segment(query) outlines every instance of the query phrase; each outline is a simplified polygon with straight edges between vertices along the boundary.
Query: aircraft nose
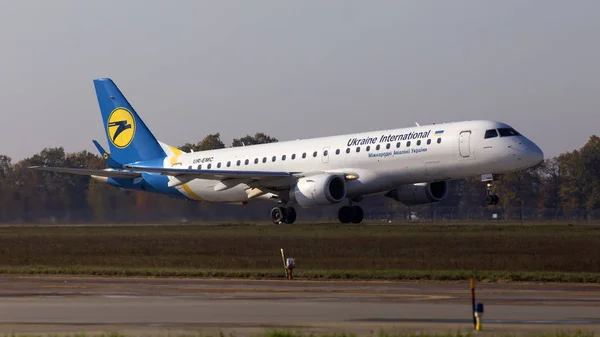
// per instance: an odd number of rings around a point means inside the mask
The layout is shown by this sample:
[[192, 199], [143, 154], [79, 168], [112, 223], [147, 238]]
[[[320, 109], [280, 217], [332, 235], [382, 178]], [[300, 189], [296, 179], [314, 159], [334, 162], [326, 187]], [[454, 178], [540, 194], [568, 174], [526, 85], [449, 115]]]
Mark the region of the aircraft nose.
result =
[[544, 156], [543, 152], [540, 147], [535, 144], [535, 143], [531, 142], [530, 146], [528, 146], [528, 160], [531, 162], [532, 166], [536, 165], [543, 161], [544, 160]]
[[538, 164], [544, 160], [544, 156], [543, 152], [538, 145], [527, 138], [523, 137], [519, 139], [517, 143], [510, 145], [509, 147], [515, 150], [515, 154], [523, 164], [524, 168], [532, 167]]

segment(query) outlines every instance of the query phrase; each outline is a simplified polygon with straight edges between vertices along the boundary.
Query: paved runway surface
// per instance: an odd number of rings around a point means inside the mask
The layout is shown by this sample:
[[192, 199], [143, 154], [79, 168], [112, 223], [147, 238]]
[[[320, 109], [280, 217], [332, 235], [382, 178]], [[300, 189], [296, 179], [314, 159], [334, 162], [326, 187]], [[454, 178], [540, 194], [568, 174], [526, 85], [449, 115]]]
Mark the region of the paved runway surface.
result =
[[[235, 332], [238, 336], [258, 333], [270, 328], [282, 328], [305, 331], [350, 332], [368, 334], [383, 329], [387, 331], [472, 331], [471, 305], [468, 283], [398, 282], [322, 282], [281, 280], [277, 281], [91, 277], [1, 276], [0, 281], [0, 333], [23, 332], [95, 332], [114, 331], [138, 335], [149, 335], [197, 332], [212, 333], [221, 332]], [[561, 331], [580, 329], [600, 332], [600, 285], [477, 284], [477, 300], [485, 305], [483, 332], [500, 333], [504, 332]]]

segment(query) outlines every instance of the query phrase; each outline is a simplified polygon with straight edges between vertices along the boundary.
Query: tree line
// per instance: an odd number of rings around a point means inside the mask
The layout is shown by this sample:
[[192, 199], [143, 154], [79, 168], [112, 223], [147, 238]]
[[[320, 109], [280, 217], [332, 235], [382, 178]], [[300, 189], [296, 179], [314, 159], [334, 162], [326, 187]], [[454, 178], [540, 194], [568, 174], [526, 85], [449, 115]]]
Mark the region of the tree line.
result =
[[[44, 149], [39, 153], [14, 163], [6, 155], [0, 155], [0, 221], [5, 223], [46, 222], [76, 223], [89, 222], [214, 221], [267, 221], [272, 202], [257, 201], [246, 206], [214, 204], [181, 200], [143, 192], [122, 190], [91, 179], [86, 176], [36, 171], [26, 167], [42, 165], [101, 169], [106, 167], [103, 158], [96, 154], [85, 151], [66, 153], [62, 147]], [[385, 212], [404, 216], [413, 212], [421, 214], [437, 214], [437, 218], [467, 218], [478, 212], [492, 212], [503, 214], [510, 210], [512, 218], [519, 218], [535, 216], [541, 219], [589, 219], [600, 217], [596, 212], [600, 207], [600, 137], [592, 136], [583, 147], [545, 160], [538, 166], [526, 170], [502, 175], [500, 180], [494, 182], [495, 193], [500, 196], [499, 205], [486, 206], [484, 202], [485, 184], [477, 177], [451, 182], [448, 197], [440, 203], [409, 208], [383, 196], [365, 198], [361, 203], [367, 214]], [[196, 143], [185, 143], [178, 148], [186, 152], [226, 148], [218, 133], [208, 135]], [[329, 207], [299, 210], [303, 220], [314, 220], [337, 219], [336, 205]], [[277, 142], [278, 140], [263, 133], [257, 133], [232, 140], [231, 147]]]

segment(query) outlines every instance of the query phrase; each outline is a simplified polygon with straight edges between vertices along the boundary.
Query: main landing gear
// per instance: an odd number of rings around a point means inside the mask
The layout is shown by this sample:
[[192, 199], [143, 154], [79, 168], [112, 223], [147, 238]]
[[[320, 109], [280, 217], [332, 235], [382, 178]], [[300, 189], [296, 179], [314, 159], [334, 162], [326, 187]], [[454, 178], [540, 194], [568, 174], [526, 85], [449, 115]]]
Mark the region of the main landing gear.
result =
[[[339, 209], [338, 216], [340, 223], [353, 223], [357, 224], [362, 222], [364, 215], [363, 209], [359, 206], [356, 205], [352, 206], [344, 206]], [[284, 207], [281, 206], [272, 208], [270, 215], [272, 220], [274, 224], [291, 224], [295, 222], [296, 218], [296, 210], [292, 207]]]
[[364, 215], [363, 209], [359, 206], [345, 206], [341, 207], [338, 213], [338, 218], [341, 223], [353, 223], [357, 224], [363, 221]]
[[485, 201], [487, 205], [497, 205], [499, 201], [499, 199], [498, 195], [494, 194], [492, 188], [493, 190], [493, 182], [494, 178], [492, 174], [487, 174], [489, 175], [482, 175], [481, 181], [486, 182], [486, 194]]
[[271, 211], [270, 215], [273, 223], [278, 224], [292, 224], [296, 219], [296, 210], [292, 207], [274, 207]]

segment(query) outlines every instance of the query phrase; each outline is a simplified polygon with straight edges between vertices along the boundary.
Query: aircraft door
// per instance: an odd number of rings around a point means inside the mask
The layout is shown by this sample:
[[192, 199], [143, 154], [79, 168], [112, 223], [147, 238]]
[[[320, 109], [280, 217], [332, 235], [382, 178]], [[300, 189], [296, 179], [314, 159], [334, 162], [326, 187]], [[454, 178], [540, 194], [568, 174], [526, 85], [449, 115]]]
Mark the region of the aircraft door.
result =
[[459, 151], [462, 158], [469, 158], [471, 155], [470, 145], [470, 141], [471, 131], [463, 131], [460, 133], [459, 140]]
[[329, 161], [329, 151], [330, 147], [324, 147], [323, 149], [322, 158], [322, 162], [324, 163], [328, 163]]

